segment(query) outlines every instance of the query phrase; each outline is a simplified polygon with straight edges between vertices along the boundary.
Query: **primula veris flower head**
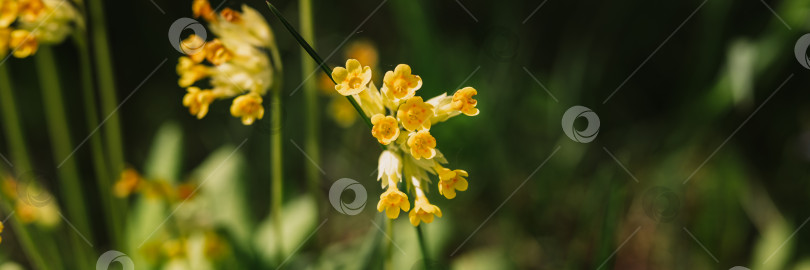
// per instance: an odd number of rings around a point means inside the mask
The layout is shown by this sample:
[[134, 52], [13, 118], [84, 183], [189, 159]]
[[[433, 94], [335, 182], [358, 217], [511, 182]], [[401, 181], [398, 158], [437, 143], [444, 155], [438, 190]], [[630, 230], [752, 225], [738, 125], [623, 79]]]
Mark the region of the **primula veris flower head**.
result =
[[390, 144], [392, 141], [396, 140], [400, 133], [399, 125], [397, 120], [391, 116], [385, 116], [382, 114], [375, 114], [371, 119], [373, 126], [372, 131], [372, 135], [377, 138], [379, 143], [386, 145]]
[[391, 185], [385, 192], [381, 194], [377, 207], [378, 212], [386, 211], [386, 216], [390, 219], [396, 219], [399, 215], [401, 210], [406, 212], [410, 210], [410, 203], [406, 194], [398, 190], [395, 185]]
[[227, 49], [219, 39], [215, 39], [205, 44], [205, 58], [211, 63], [215, 65], [220, 65], [230, 60], [233, 56], [231, 52]]
[[201, 90], [200, 88], [191, 86], [187, 88], [187, 92], [183, 99], [183, 105], [189, 108], [189, 112], [193, 115], [197, 116], [198, 119], [202, 119], [206, 115], [209, 110], [209, 106], [211, 102], [215, 99], [214, 93], [210, 90]]
[[426, 130], [421, 130], [411, 134], [407, 141], [407, 144], [410, 149], [411, 154], [416, 160], [423, 158], [428, 159], [432, 159], [436, 154], [436, 141], [434, 137]]
[[236, 117], [241, 117], [242, 123], [245, 125], [250, 125], [257, 119], [262, 119], [264, 115], [264, 109], [262, 105], [262, 100], [261, 96], [255, 93], [250, 93], [238, 97], [234, 99], [233, 103], [230, 109], [231, 114]]
[[439, 193], [444, 196], [448, 199], [453, 199], [456, 195], [456, 190], [461, 191], [467, 190], [468, 184], [467, 180], [464, 178], [468, 176], [468, 174], [465, 170], [452, 170], [445, 168], [439, 168], [437, 172], [439, 176], [440, 180], [438, 184], [439, 186]]
[[12, 31], [10, 35], [9, 47], [13, 49], [13, 55], [18, 58], [24, 58], [34, 54], [38, 48], [38, 42], [35, 36], [26, 30], [18, 29]]
[[372, 73], [371, 68], [367, 66], [361, 66], [360, 62], [354, 59], [349, 59], [346, 63], [346, 67], [336, 67], [332, 72], [332, 77], [336, 83], [335, 88], [341, 95], [347, 96], [357, 94], [361, 92], [367, 88], [367, 84], [371, 81]]
[[479, 111], [476, 107], [478, 101], [473, 98], [473, 96], [477, 95], [477, 91], [471, 87], [466, 87], [459, 90], [453, 95], [452, 102], [452, 109], [461, 111], [464, 115], [473, 116], [478, 115]]
[[19, 5], [16, 0], [0, 0], [0, 28], [5, 28], [10, 26], [16, 19], [18, 15], [18, 11]]
[[387, 71], [384, 77], [384, 91], [388, 91], [393, 98], [400, 99], [408, 99], [414, 96], [416, 91], [420, 89], [422, 85], [422, 80], [419, 76], [411, 74], [411, 69], [409, 65], [403, 64], [396, 65], [395, 71]]
[[431, 124], [430, 118], [433, 116], [433, 105], [430, 104], [423, 101], [421, 97], [416, 96], [409, 99], [403, 104], [399, 108], [397, 111], [397, 117], [401, 122], [404, 128], [410, 131], [414, 131], [418, 129], [426, 130], [430, 128]]
[[413, 226], [418, 226], [421, 222], [430, 223], [434, 220], [434, 216], [437, 217], [441, 217], [442, 213], [439, 207], [431, 204], [425, 196], [418, 196], [414, 204], [414, 208], [409, 214], [409, 220]]

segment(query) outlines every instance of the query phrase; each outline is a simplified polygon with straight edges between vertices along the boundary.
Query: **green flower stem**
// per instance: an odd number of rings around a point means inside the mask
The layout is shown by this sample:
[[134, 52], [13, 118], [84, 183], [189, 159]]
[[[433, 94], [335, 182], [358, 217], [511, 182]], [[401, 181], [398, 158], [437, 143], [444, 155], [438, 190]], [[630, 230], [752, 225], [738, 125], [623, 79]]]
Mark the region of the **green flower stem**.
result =
[[384, 262], [384, 269], [390, 270], [394, 269], [393, 264], [393, 238], [394, 234], [393, 233], [393, 220], [386, 217], [386, 232], [389, 237], [386, 238], [386, 252]]
[[429, 261], [428, 251], [421, 227], [421, 223], [419, 226], [415, 226], [416, 231], [420, 248], [423, 256], [423, 263], [424, 261], [425, 270], [431, 270], [431, 265]]
[[[318, 92], [315, 78], [310, 78], [304, 82], [305, 108], [305, 121], [306, 131], [304, 148], [310, 158], [317, 162], [320, 160], [319, 137], [319, 119]], [[315, 43], [311, 0], [299, 0], [299, 19], [303, 37], [311, 44]], [[317, 200], [316, 204], [319, 208], [321, 199], [318, 189], [321, 177], [318, 168], [313, 164], [309, 164], [306, 170], [309, 192]], [[302, 78], [306, 78], [311, 71], [315, 68], [315, 62], [307, 55], [302, 52], [301, 57], [302, 68], [301, 70]]]
[[[89, 224], [90, 220], [86, 208], [83, 191], [75, 158], [71, 157], [63, 161], [63, 158], [70, 156], [74, 148], [71, 144], [70, 132], [63, 102], [62, 90], [56, 63], [51, 46], [42, 46], [34, 56], [42, 90], [43, 106], [54, 155], [54, 162], [58, 164], [57, 169], [60, 180], [59, 185], [65, 205], [69, 222], [92, 243], [93, 235]], [[80, 264], [86, 264], [91, 258], [82, 240], [75, 237], [72, 240], [74, 244], [74, 250], [78, 255]], [[86, 269], [90, 265], [82, 265], [81, 269]]]
[[110, 115], [104, 126], [104, 133], [106, 136], [106, 148], [108, 152], [110, 175], [116, 175], [124, 169], [124, 160], [120, 122], [119, 116], [115, 109], [118, 105], [112, 61], [110, 48], [108, 43], [107, 28], [102, 0], [87, 0], [87, 13], [89, 17], [87, 22], [90, 44], [93, 49], [96, 75], [97, 83], [100, 91], [102, 115]]
[[[30, 163], [17, 114], [13, 92], [13, 85], [7, 65], [0, 65], [0, 109], [2, 112], [2, 121], [3, 127], [6, 133], [7, 143], [9, 145], [12, 164], [18, 175], [30, 171]], [[36, 245], [41, 243], [34, 242], [32, 232], [20, 221], [17, 216], [12, 214], [10, 219], [11, 223], [24, 251], [34, 266], [39, 269], [53, 269], [50, 265], [46, 263], [39, 246]], [[13, 210], [13, 202], [7, 200], [6, 196], [3, 196], [3, 205], [6, 205], [5, 212], [11, 214]]]
[[271, 213], [273, 221], [278, 249], [278, 260], [282, 261], [283, 247], [283, 234], [281, 218], [282, 214], [283, 187], [282, 184], [283, 170], [282, 153], [282, 136], [281, 132], [282, 124], [281, 93], [280, 89], [273, 89], [271, 95], [271, 115], [272, 119], [271, 136], [271, 160], [272, 164], [271, 169], [272, 198], [271, 207]]
[[[126, 201], [116, 198], [112, 194], [112, 185], [116, 177], [109, 171], [101, 137], [99, 136], [90, 136], [90, 143], [94, 171], [99, 194], [103, 202], [102, 207], [104, 211], [106, 224], [110, 231], [112, 246], [121, 246], [121, 242], [123, 238], [125, 205]], [[83, 104], [88, 132], [91, 133], [99, 124], [98, 110], [95, 97], [91, 53], [88, 48], [86, 32], [78, 30], [74, 39], [79, 53], [79, 60], [82, 88]]]

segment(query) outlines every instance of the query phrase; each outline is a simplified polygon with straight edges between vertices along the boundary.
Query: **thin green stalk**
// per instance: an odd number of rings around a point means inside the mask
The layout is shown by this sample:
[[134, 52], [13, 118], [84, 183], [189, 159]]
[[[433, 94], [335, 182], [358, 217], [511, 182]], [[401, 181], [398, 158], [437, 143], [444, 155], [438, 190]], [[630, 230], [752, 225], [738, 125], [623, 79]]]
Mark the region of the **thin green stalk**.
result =
[[118, 105], [112, 61], [110, 48], [108, 43], [107, 28], [102, 0], [87, 0], [87, 13], [89, 17], [87, 22], [90, 45], [94, 54], [96, 78], [100, 91], [102, 115], [109, 115], [104, 127], [104, 133], [106, 137], [106, 148], [108, 151], [109, 166], [111, 175], [116, 175], [124, 169], [124, 159], [121, 130], [119, 116], [115, 109]]
[[415, 227], [417, 234], [420, 249], [423, 256], [423, 260], [425, 268], [425, 270], [431, 270], [431, 265], [429, 261], [428, 251], [421, 227], [421, 223], [419, 226], [415, 226]]
[[[2, 121], [10, 151], [11, 159], [13, 162], [12, 166], [16, 170], [18, 175], [29, 171], [31, 167], [20, 125], [17, 114], [13, 92], [13, 84], [8, 70], [7, 65], [0, 65], [0, 110], [2, 110]], [[20, 221], [16, 215], [12, 215], [10, 219], [16, 236], [17, 236], [26, 255], [38, 269], [53, 269], [45, 261], [39, 248], [33, 239], [31, 233], [25, 225]], [[11, 213], [13, 202], [6, 200], [3, 195], [4, 205], [7, 205], [6, 212]]]
[[394, 249], [393, 242], [393, 220], [389, 218], [386, 218], [386, 232], [389, 237], [386, 238], [386, 251], [384, 261], [384, 268], [389, 270], [394, 269], [393, 264], [393, 247]]
[[[103, 202], [102, 207], [104, 211], [106, 224], [110, 231], [112, 246], [121, 246], [123, 237], [124, 215], [125, 212], [120, 210], [127, 209], [125, 205], [126, 201], [116, 198], [112, 194], [112, 187], [115, 176], [109, 173], [107, 162], [102, 140], [100, 136], [90, 136], [90, 144], [92, 155], [93, 167], [99, 194]], [[79, 53], [79, 61], [81, 77], [83, 101], [83, 106], [85, 110], [85, 119], [89, 134], [99, 125], [98, 109], [95, 98], [91, 54], [88, 48], [86, 32], [79, 32], [74, 39]]]
[[[305, 123], [306, 127], [305, 142], [304, 148], [310, 158], [317, 162], [320, 160], [319, 142], [319, 111], [316, 81], [313, 77], [304, 82], [305, 108]], [[311, 44], [315, 43], [311, 0], [300, 0], [299, 15], [299, 19], [303, 37]], [[306, 173], [310, 193], [318, 201], [315, 205], [320, 206], [320, 202], [322, 197], [318, 195], [318, 191], [320, 179], [320, 173], [317, 167], [313, 164], [308, 163]], [[315, 62], [307, 55], [303, 53], [301, 55], [302, 68], [301, 70], [302, 78], [306, 78], [311, 71], [315, 68]]]
[[[79, 176], [78, 168], [74, 158], [62, 159], [71, 155], [73, 148], [70, 137], [70, 132], [63, 102], [62, 91], [57, 67], [51, 47], [43, 46], [38, 51], [35, 57], [39, 80], [42, 91], [43, 105], [54, 155], [54, 161], [57, 165], [61, 194], [64, 199], [67, 212], [68, 219], [73, 226], [90, 241], [94, 238], [89, 224], [90, 220], [86, 208], [85, 198]], [[87, 259], [91, 259], [84, 243], [77, 237], [72, 237], [73, 251], [79, 254], [78, 259], [82, 269], [89, 267]]]
[[282, 171], [283, 167], [282, 156], [282, 137], [281, 130], [282, 124], [281, 93], [280, 89], [273, 89], [271, 95], [271, 116], [272, 120], [271, 135], [271, 164], [272, 172], [271, 176], [272, 192], [271, 213], [275, 230], [276, 239], [278, 246], [278, 258], [280, 262], [284, 252], [282, 242], [283, 234], [281, 217], [283, 193], [282, 180], [283, 175]]

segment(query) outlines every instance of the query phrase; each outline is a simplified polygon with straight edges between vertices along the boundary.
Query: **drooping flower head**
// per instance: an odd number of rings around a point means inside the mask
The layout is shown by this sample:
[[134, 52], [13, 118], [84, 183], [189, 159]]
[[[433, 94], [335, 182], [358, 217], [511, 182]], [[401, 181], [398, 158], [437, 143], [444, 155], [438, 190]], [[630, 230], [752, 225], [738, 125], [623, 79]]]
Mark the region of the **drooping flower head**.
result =
[[409, 131], [414, 131], [418, 129], [426, 130], [430, 128], [431, 124], [430, 118], [434, 115], [433, 109], [433, 105], [424, 102], [421, 97], [410, 97], [405, 103], [401, 105], [397, 111], [397, 117], [402, 123], [403, 127]]
[[398, 190], [395, 185], [389, 185], [389, 187], [380, 197], [377, 207], [378, 212], [386, 211], [386, 216], [391, 219], [395, 219], [399, 216], [400, 210], [404, 211], [406, 212], [410, 210], [410, 203], [406, 194]]
[[468, 174], [465, 170], [452, 170], [438, 166], [437, 172], [439, 176], [440, 180], [438, 185], [440, 194], [445, 196], [447, 199], [451, 199], [455, 198], [456, 194], [456, 190], [461, 191], [467, 190], [468, 184], [467, 180], [464, 178], [468, 176]]
[[[276, 68], [280, 66], [276, 57], [271, 60], [265, 50], [273, 51], [277, 50], [272, 32], [263, 17], [256, 11], [246, 5], [242, 5], [241, 12], [228, 8], [219, 13], [213, 11], [208, 0], [195, 0], [191, 6], [195, 17], [203, 17], [209, 24], [211, 32], [217, 37], [207, 41], [196, 35], [191, 35], [181, 42], [180, 49], [187, 55], [179, 58], [177, 72], [180, 77], [178, 85], [187, 89], [187, 93], [183, 100], [183, 105], [189, 108], [189, 112], [199, 118], [203, 118], [207, 114], [209, 105], [216, 100], [236, 97], [232, 102], [230, 111], [233, 116], [240, 118], [244, 125], [251, 125], [257, 120], [263, 118], [262, 98], [273, 85], [273, 75]], [[202, 91], [197, 83], [208, 79], [207, 89]]]
[[397, 121], [394, 117], [390, 116], [385, 116], [382, 114], [377, 114], [372, 117], [371, 121], [373, 125], [372, 132], [373, 136], [378, 139], [379, 143], [386, 145], [390, 144], [392, 141], [396, 140], [400, 133], [399, 125]]

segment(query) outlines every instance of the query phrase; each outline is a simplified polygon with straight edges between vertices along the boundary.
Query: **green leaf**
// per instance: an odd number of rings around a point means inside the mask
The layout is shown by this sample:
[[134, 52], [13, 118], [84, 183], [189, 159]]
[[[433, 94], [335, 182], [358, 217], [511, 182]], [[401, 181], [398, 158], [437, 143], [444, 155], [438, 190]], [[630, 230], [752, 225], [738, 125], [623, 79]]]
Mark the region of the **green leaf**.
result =
[[[284, 206], [282, 214], [282, 249], [282, 259], [285, 259], [312, 234], [318, 222], [317, 217], [317, 207], [314, 198], [307, 196], [301, 196], [290, 201]], [[278, 254], [277, 247], [278, 249], [277, 239], [272, 219], [269, 217], [259, 224], [253, 244], [263, 262], [267, 265], [276, 265], [280, 263], [274, 258]]]

